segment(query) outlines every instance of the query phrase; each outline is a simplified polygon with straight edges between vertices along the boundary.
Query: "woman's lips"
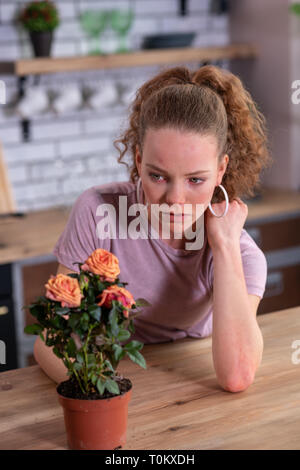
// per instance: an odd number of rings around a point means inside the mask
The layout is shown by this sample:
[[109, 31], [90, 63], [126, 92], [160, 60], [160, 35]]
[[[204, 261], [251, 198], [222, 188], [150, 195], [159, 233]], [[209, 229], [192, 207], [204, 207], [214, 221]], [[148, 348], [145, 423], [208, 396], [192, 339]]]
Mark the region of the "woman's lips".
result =
[[167, 215], [169, 216], [171, 220], [179, 220], [181, 218], [190, 217], [193, 215], [191, 214], [184, 214], [178, 213], [180, 214], [168, 213], [161, 213], [166, 216]]

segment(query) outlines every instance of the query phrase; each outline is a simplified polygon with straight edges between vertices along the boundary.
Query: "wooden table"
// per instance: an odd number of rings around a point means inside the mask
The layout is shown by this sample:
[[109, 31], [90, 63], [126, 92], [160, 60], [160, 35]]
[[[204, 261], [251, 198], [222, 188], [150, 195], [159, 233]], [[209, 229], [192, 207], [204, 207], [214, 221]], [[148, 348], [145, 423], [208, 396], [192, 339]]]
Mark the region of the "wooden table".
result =
[[[264, 354], [254, 382], [247, 390], [237, 393], [224, 392], [218, 385], [213, 366], [211, 350], [211, 338], [179, 340], [175, 342], [144, 346], [143, 353], [147, 362], [147, 371], [127, 359], [120, 363], [119, 371], [131, 379], [134, 387], [128, 413], [127, 443], [123, 450], [149, 449], [153, 450], [200, 449], [300, 449], [300, 354], [292, 346], [293, 341], [300, 340], [300, 307], [258, 316], [258, 321], [264, 337]], [[56, 393], [56, 384], [49, 379], [39, 367], [35, 366], [3, 372], [0, 377], [0, 449], [67, 449], [62, 409], [58, 403]]]

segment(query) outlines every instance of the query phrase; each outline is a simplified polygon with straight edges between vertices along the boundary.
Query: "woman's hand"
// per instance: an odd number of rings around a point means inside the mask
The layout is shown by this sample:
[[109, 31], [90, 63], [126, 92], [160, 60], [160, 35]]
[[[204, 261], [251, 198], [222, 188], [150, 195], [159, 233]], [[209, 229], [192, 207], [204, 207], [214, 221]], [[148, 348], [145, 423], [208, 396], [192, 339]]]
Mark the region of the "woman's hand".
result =
[[[224, 246], [229, 246], [239, 244], [241, 233], [248, 214], [248, 207], [240, 198], [236, 198], [231, 202], [230, 202], [226, 216], [218, 218], [212, 214], [209, 208], [205, 211], [205, 225], [209, 244], [212, 249], [217, 249]], [[217, 215], [220, 215], [224, 213], [226, 206], [226, 201], [220, 202], [222, 203], [212, 204], [212, 208]]]

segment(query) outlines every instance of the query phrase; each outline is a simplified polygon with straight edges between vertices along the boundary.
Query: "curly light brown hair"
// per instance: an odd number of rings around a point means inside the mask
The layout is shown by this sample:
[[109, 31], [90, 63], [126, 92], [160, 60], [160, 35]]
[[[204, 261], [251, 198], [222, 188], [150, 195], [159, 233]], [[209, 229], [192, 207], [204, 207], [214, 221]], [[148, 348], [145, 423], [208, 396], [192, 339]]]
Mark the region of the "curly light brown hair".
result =
[[[130, 107], [129, 126], [118, 139], [113, 142], [119, 153], [118, 162], [126, 165], [130, 172], [130, 182], [136, 182], [139, 177], [135, 161], [136, 149], [142, 154], [144, 140], [147, 129], [173, 128], [179, 130], [215, 136], [218, 144], [218, 162], [220, 163], [225, 154], [229, 154], [229, 162], [221, 183], [226, 189], [230, 201], [237, 197], [254, 197], [256, 189], [261, 188], [260, 174], [263, 168], [270, 166], [273, 162], [269, 152], [266, 125], [266, 120], [249, 93], [244, 87], [239, 77], [228, 71], [212, 65], [206, 65], [193, 72], [183, 66], [170, 68], [162, 71], [146, 82], [137, 90], [135, 98]], [[213, 195], [212, 202], [219, 202], [223, 200], [224, 196], [220, 188], [216, 187]], [[123, 159], [128, 149], [131, 155], [131, 164], [125, 163]], [[122, 151], [119, 144], [124, 146]]]

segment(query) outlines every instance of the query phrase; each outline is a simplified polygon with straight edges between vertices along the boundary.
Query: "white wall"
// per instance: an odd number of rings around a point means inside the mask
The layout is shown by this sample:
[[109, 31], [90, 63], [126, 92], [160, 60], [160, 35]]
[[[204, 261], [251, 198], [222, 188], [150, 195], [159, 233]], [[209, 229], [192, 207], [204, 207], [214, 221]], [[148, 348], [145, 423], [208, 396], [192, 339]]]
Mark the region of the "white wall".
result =
[[[50, 112], [32, 119], [32, 140], [27, 143], [23, 142], [18, 118], [15, 114], [12, 105], [17, 89], [15, 76], [0, 76], [0, 80], [4, 80], [7, 88], [8, 103], [6, 107], [0, 105], [0, 138], [4, 146], [4, 154], [18, 209], [23, 211], [36, 210], [57, 205], [72, 204], [77, 196], [88, 187], [116, 180], [128, 180], [129, 176], [125, 166], [117, 163], [118, 152], [113, 146], [113, 142], [127, 122], [127, 108], [119, 102], [109, 108], [97, 112], [86, 109], [56, 117]], [[223, 45], [228, 43], [227, 16], [214, 17], [209, 14], [209, 0], [189, 0], [189, 14], [183, 17], [178, 15], [179, 0], [56, 0], [62, 19], [62, 24], [56, 32], [52, 56], [58, 57], [82, 54], [86, 49], [86, 42], [78, 23], [78, 14], [86, 8], [110, 8], [131, 5], [135, 10], [135, 20], [130, 36], [131, 48], [139, 48], [144, 35], [163, 32], [194, 31], [198, 34], [193, 45]], [[41, 76], [40, 85], [57, 92], [64, 84], [74, 82], [84, 85], [94, 85], [103, 80], [109, 80], [122, 85], [148, 79], [152, 75], [158, 71], [161, 67], [139, 67], [108, 70], [92, 71], [77, 73], [46, 75]], [[31, 54], [27, 36], [14, 25], [13, 20], [17, 8], [26, 2], [18, 0], [0, 0], [0, 60], [11, 60], [23, 57], [27, 57]], [[200, 64], [185, 64], [195, 68]], [[27, 84], [33, 84], [32, 76]]]

